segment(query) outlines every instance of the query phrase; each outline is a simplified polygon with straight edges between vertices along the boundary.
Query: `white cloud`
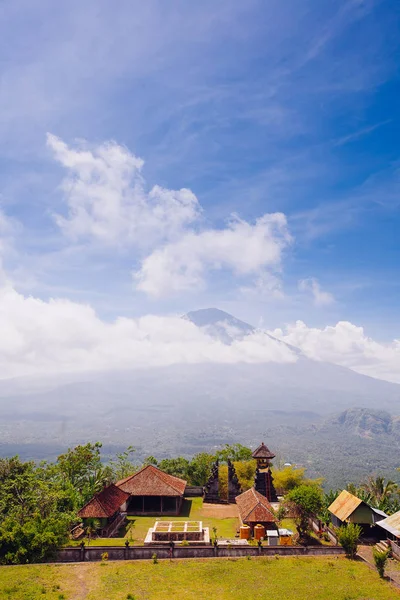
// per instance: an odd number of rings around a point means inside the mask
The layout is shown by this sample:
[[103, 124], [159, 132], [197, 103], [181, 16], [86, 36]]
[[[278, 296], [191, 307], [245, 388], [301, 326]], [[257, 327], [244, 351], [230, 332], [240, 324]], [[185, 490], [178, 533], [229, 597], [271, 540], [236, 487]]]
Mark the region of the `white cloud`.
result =
[[308, 278], [306, 279], [300, 280], [298, 286], [300, 291], [312, 294], [314, 304], [319, 307], [326, 306], [334, 303], [335, 299], [332, 294], [323, 290], [322, 289], [318, 281], [314, 278]]
[[298, 358], [286, 346], [259, 332], [227, 345], [213, 338], [189, 321], [176, 317], [145, 316], [137, 319], [119, 318], [110, 323], [101, 320], [91, 306], [80, 304], [64, 299], [52, 299], [47, 302], [33, 297], [26, 297], [16, 291], [8, 284], [0, 288], [0, 378], [24, 375], [114, 369], [127, 369], [177, 364], [212, 363], [237, 363], [294, 362]]
[[144, 161], [132, 154], [125, 148], [113, 142], [105, 143], [90, 150], [82, 141], [79, 149], [72, 149], [56, 136], [48, 134], [47, 142], [56, 160], [69, 172], [61, 186], [68, 208], [68, 216], [56, 215], [56, 222], [67, 236], [73, 239], [85, 238], [94, 239], [109, 245], [133, 245], [147, 247], [164, 240], [174, 239], [186, 225], [198, 219], [201, 209], [195, 196], [189, 189], [173, 190], [165, 189], [157, 185], [147, 192], [141, 173]]
[[230, 269], [236, 276], [261, 275], [265, 269], [279, 270], [283, 249], [287, 246], [291, 239], [287, 229], [286, 218], [282, 213], [265, 214], [253, 224], [234, 218], [225, 229], [209, 229], [199, 233], [189, 232], [176, 242], [156, 250], [144, 260], [140, 270], [135, 275], [138, 288], [153, 296], [160, 296], [167, 293], [201, 289], [205, 283], [206, 270], [215, 270]]
[[68, 172], [61, 186], [68, 208], [67, 216], [56, 215], [56, 221], [66, 236], [75, 240], [83, 238], [114, 246], [138, 247], [142, 255], [146, 252], [139, 269], [133, 276], [138, 289], [153, 296], [201, 289], [205, 284], [209, 271], [227, 269], [239, 277], [254, 276], [257, 282], [275, 280], [274, 291], [280, 286], [275, 273], [280, 269], [283, 250], [291, 241], [285, 216], [281, 213], [265, 214], [251, 224], [234, 215], [225, 227], [220, 229], [200, 229], [201, 207], [195, 195], [188, 188], [176, 191], [154, 186], [148, 193], [142, 175], [143, 161], [112, 141], [91, 149], [86, 148], [84, 142], [79, 149], [71, 149], [58, 137], [48, 134], [48, 143], [56, 159]]
[[352, 369], [360, 373], [374, 377], [400, 383], [400, 340], [395, 340], [389, 344], [382, 344], [365, 335], [364, 329], [347, 321], [340, 321], [334, 326], [328, 326], [323, 329], [309, 328], [303, 321], [298, 321], [294, 324], [288, 325], [285, 330], [277, 329], [270, 332], [274, 336], [301, 349], [307, 356], [313, 359], [335, 363]]
[[[0, 379], [24, 375], [144, 368], [177, 364], [219, 363], [224, 364], [247, 363], [291, 363], [297, 360], [297, 354], [288, 347], [259, 330], [233, 341], [230, 345], [224, 344], [190, 322], [175, 316], [162, 317], [150, 315], [135, 319], [121, 317], [112, 322], [101, 320], [92, 307], [65, 299], [52, 299], [47, 302], [37, 298], [21, 295], [9, 283], [0, 286]], [[391, 344], [382, 344], [366, 336], [362, 328], [346, 321], [321, 329], [307, 327], [301, 320], [283, 330], [278, 329], [269, 333], [279, 339], [298, 348], [311, 359], [332, 362], [371, 376], [400, 383], [400, 341], [396, 340]]]

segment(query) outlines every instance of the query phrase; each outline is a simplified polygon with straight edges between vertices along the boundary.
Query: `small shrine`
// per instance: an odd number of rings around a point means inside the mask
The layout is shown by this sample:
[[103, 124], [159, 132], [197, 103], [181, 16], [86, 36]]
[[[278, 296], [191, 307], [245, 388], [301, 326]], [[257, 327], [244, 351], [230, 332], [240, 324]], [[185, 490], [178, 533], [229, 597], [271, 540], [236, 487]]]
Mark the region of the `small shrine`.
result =
[[271, 461], [275, 456], [264, 443], [261, 443], [252, 454], [252, 457], [257, 461], [257, 466], [254, 484], [254, 489], [268, 499], [269, 502], [278, 502], [277, 494], [273, 482], [273, 478], [271, 470]]

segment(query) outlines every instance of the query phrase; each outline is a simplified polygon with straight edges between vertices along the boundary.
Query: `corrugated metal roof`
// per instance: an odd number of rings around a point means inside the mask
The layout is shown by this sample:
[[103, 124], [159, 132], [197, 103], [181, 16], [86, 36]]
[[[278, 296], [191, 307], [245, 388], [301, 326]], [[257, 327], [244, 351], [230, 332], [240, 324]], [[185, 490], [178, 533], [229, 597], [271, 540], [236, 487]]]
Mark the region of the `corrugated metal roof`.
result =
[[377, 521], [376, 524], [377, 525], [388, 531], [396, 537], [400, 537], [400, 510], [394, 514], [380, 521]]
[[373, 508], [375, 507], [370, 507], [373, 512], [378, 515], [382, 516], [384, 518], [388, 516], [385, 512], [379, 509]]
[[360, 505], [363, 501], [344, 489], [336, 499], [329, 507], [328, 510], [341, 521], [345, 521]]

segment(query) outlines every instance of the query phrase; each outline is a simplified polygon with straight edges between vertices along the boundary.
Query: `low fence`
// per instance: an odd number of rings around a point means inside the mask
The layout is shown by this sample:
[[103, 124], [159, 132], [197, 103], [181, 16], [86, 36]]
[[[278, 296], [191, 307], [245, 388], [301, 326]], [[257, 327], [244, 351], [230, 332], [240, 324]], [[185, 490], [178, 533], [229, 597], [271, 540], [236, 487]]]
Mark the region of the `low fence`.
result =
[[329, 541], [334, 544], [338, 544], [338, 539], [336, 533], [329, 527], [323, 524], [321, 520], [314, 516], [310, 517], [309, 521], [312, 528], [315, 533], [320, 534], [324, 533], [329, 537]]
[[256, 556], [318, 556], [341, 555], [345, 553], [341, 546], [310, 546], [306, 547], [298, 546], [234, 546], [230, 547], [226, 546], [177, 546], [172, 549], [168, 546], [162, 545], [152, 547], [136, 546], [123, 547], [119, 546], [102, 546], [68, 547], [58, 550], [54, 561], [62, 563], [89, 561], [101, 561], [103, 553], [108, 553], [108, 560], [150, 560], [155, 553], [158, 559], [174, 558], [178, 559], [193, 558], [211, 558], [218, 557], [222, 558]]
[[203, 497], [204, 493], [204, 489], [203, 486], [186, 486], [184, 496], [187, 497]]
[[393, 557], [400, 561], [400, 547], [395, 541], [391, 540], [387, 540], [390, 544], [392, 552]]

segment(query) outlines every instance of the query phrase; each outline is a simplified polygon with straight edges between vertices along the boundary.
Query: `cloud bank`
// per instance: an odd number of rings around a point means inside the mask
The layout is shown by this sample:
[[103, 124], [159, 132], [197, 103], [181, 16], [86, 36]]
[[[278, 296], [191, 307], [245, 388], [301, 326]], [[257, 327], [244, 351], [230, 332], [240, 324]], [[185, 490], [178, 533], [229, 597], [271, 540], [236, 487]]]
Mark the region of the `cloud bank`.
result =
[[331, 362], [348, 367], [358, 372], [400, 383], [400, 340], [388, 345], [383, 345], [367, 337], [362, 328], [345, 321], [324, 329], [309, 328], [301, 320], [283, 330], [278, 329], [269, 333], [279, 339], [274, 340], [261, 329], [230, 344], [224, 344], [190, 322], [177, 316], [146, 316], [136, 319], [120, 317], [111, 322], [103, 321], [91, 306], [64, 299], [52, 299], [47, 302], [40, 299], [19, 294], [9, 283], [0, 287], [0, 379], [24, 375], [118, 369], [131, 369], [180, 364], [221, 363], [225, 364], [246, 363], [259, 364], [271, 362], [289, 364], [298, 360], [297, 354], [279, 340], [284, 341], [298, 347], [311, 359]]
[[395, 340], [390, 344], [383, 344], [376, 341], [366, 335], [363, 328], [346, 321], [340, 321], [334, 326], [328, 326], [323, 329], [309, 327], [302, 321], [298, 321], [294, 324], [288, 325], [285, 330], [279, 329], [270, 332], [273, 336], [301, 349], [305, 355], [314, 360], [330, 362], [350, 368], [360, 373], [393, 382], [400, 383], [400, 340]]

